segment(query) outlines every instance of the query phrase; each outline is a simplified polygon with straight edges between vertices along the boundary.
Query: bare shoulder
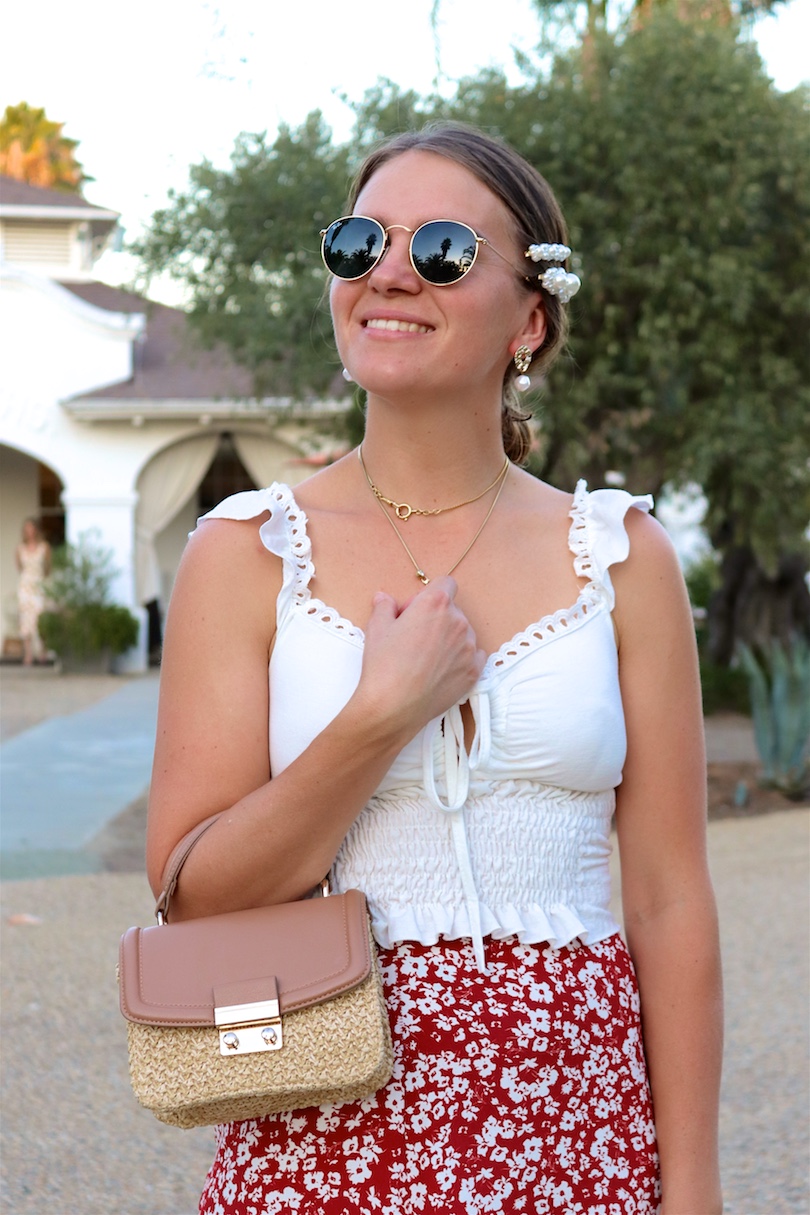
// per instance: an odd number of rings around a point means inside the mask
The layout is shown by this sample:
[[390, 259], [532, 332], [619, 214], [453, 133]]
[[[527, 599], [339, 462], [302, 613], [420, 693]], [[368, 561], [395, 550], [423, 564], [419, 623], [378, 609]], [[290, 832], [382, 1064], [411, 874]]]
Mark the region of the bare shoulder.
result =
[[264, 621], [271, 635], [274, 629], [274, 605], [282, 584], [283, 573], [281, 560], [264, 547], [258, 530], [269, 514], [264, 512], [248, 520], [213, 519], [202, 522], [189, 538], [179, 568], [169, 610], [169, 619], [181, 612], [187, 624], [190, 618], [213, 620], [221, 614], [232, 620], [256, 617], [257, 627]]
[[666, 530], [654, 517], [631, 507], [624, 518], [630, 544], [627, 560], [610, 568], [616, 599], [614, 615], [620, 636], [627, 634], [628, 627], [645, 632], [657, 623], [664, 625], [691, 620], [687, 591], [675, 548]]
[[625, 515], [625, 525], [630, 541], [630, 554], [625, 565], [629, 568], [634, 561], [658, 561], [678, 565], [677, 556], [671, 538], [663, 526], [655, 517], [644, 510], [631, 507]]

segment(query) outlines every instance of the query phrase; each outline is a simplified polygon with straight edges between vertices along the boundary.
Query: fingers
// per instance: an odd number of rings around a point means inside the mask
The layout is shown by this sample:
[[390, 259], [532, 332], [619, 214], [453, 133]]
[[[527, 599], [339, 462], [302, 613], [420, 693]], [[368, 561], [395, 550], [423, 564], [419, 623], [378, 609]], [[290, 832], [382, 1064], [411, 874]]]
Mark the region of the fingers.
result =
[[367, 687], [376, 688], [379, 681], [396, 680], [400, 704], [411, 703], [415, 714], [422, 714], [427, 705], [430, 718], [464, 697], [480, 676], [487, 657], [478, 646], [474, 631], [465, 613], [455, 603], [457, 583], [451, 576], [436, 579], [403, 604], [398, 604], [387, 592], [379, 591], [373, 596], [371, 613], [366, 627], [363, 668]]
[[374, 595], [372, 601], [372, 609], [384, 608], [393, 609], [395, 616], [398, 612], [396, 601], [392, 596], [383, 590], [379, 590]]
[[458, 588], [456, 580], [451, 575], [443, 575], [431, 580], [427, 589], [431, 589], [443, 591], [447, 594], [451, 602], [455, 600]]

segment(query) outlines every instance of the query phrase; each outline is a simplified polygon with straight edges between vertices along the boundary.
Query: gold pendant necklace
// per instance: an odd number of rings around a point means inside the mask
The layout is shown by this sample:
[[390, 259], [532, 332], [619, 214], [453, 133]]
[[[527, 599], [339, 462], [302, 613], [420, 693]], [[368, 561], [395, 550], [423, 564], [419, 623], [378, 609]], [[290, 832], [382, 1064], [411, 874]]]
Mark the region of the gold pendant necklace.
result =
[[361, 444], [357, 450], [359, 460], [368, 484], [378, 501], [391, 507], [400, 521], [407, 521], [412, 515], [431, 516], [436, 516], [475, 502], [486, 495], [505, 475], [509, 462], [506, 456], [503, 466], [494, 480], [476, 496], [444, 508], [426, 509], [416, 508], [407, 503], [398, 503], [384, 496], [372, 480], [366, 468], [363, 457]]
[[[504, 464], [495, 481], [481, 494], [468, 502], [476, 501], [497, 484], [498, 488], [494, 498], [481, 524], [469, 543], [448, 571], [446, 576], [452, 574], [471, 549], [481, 534], [496, 506], [504, 486], [509, 467], [509, 460], [506, 456]], [[383, 501], [373, 485], [366, 471], [360, 448], [358, 448], [358, 455], [366, 477], [384, 517], [390, 525], [411, 562], [417, 577], [423, 585], [427, 586], [431, 580], [421, 568], [393, 520], [384, 508]], [[444, 513], [442, 511], [418, 511], [408, 507], [409, 513], [428, 514]], [[442, 510], [451, 510], [457, 507], [449, 507]], [[468, 504], [459, 502], [458, 506]]]

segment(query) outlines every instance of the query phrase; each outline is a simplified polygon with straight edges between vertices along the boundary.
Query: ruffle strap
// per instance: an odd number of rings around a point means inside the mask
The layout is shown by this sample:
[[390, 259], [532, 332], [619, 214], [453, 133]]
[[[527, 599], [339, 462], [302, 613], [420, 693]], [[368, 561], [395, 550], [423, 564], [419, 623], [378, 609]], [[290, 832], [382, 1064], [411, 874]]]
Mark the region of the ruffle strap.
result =
[[281, 483], [273, 483], [269, 488], [235, 494], [225, 499], [209, 512], [198, 519], [198, 523], [211, 519], [249, 520], [267, 512], [271, 515], [259, 528], [260, 539], [267, 550], [283, 560], [283, 578], [279, 607], [293, 598], [300, 600], [307, 598], [309, 583], [314, 573], [311, 557], [311, 545], [307, 532], [307, 519], [305, 513], [297, 506], [291, 488]]
[[574, 555], [574, 564], [576, 576], [588, 579], [590, 586], [602, 589], [611, 611], [615, 605], [615, 594], [609, 572], [610, 566], [625, 561], [629, 553], [629, 539], [625, 524], [625, 517], [629, 509], [634, 508], [647, 513], [654, 507], [652, 495], [633, 495], [621, 489], [602, 489], [588, 492], [586, 481], [580, 480], [577, 485], [570, 515], [572, 522], [569, 532], [569, 547]]

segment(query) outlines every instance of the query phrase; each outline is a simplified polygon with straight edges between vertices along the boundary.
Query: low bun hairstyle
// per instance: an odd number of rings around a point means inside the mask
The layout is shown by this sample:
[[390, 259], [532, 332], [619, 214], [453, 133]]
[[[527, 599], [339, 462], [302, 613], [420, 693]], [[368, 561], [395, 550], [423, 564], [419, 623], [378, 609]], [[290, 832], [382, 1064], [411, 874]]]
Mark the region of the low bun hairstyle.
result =
[[[516, 240], [521, 251], [539, 243], [568, 244], [567, 229], [558, 203], [549, 185], [533, 166], [505, 142], [472, 127], [457, 123], [431, 123], [418, 131], [404, 132], [388, 139], [369, 154], [354, 179], [348, 201], [348, 210], [353, 212], [359, 194], [377, 170], [395, 157], [412, 150], [431, 152], [453, 161], [465, 168], [501, 200], [514, 220]], [[528, 423], [531, 415], [522, 408], [514, 385], [515, 369], [511, 364], [505, 372], [502, 394], [502, 428], [505, 453], [515, 464], [524, 464], [529, 455], [531, 435]], [[566, 309], [558, 297], [550, 294], [539, 283], [520, 279], [529, 292], [539, 291], [542, 297], [547, 329], [545, 339], [533, 356], [530, 366], [533, 371], [546, 373], [566, 341], [568, 325]], [[549, 267], [546, 263], [535, 264], [527, 259], [527, 276], [536, 276]]]

